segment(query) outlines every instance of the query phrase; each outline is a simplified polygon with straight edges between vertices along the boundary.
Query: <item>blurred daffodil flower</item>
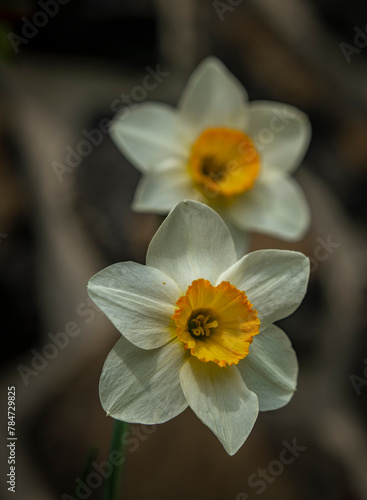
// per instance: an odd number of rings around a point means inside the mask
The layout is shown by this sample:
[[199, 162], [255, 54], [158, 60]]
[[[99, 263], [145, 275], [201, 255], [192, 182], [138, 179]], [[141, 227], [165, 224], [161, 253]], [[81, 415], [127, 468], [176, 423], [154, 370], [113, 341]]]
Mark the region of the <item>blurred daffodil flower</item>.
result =
[[178, 204], [168, 216], [151, 241], [147, 254], [146, 265], [129, 262], [114, 264], [92, 277], [88, 285], [89, 295], [122, 334], [105, 361], [100, 381], [100, 399], [107, 414], [118, 420], [147, 424], [158, 424], [173, 418], [190, 406], [200, 420], [212, 430], [230, 455], [236, 453], [248, 436], [256, 420], [259, 410], [272, 410], [287, 404], [295, 391], [298, 368], [296, 355], [286, 334], [274, 322], [291, 314], [300, 305], [306, 290], [309, 272], [309, 260], [299, 252], [275, 250], [262, 250], [251, 253], [237, 260], [234, 244], [227, 227], [215, 211], [197, 201], [185, 201]]
[[182, 199], [194, 199], [209, 205], [220, 214], [227, 224], [239, 248], [247, 230], [262, 232], [288, 240], [296, 240], [302, 237], [309, 225], [309, 210], [302, 191], [290, 175], [302, 160], [310, 141], [311, 129], [307, 116], [295, 107], [277, 102], [263, 101], [248, 102], [246, 90], [218, 59], [210, 57], [203, 61], [191, 76], [179, 101], [177, 109], [165, 104], [150, 102], [140, 104], [116, 116], [111, 127], [111, 136], [118, 147], [143, 174], [132, 207], [137, 211], [166, 214]]

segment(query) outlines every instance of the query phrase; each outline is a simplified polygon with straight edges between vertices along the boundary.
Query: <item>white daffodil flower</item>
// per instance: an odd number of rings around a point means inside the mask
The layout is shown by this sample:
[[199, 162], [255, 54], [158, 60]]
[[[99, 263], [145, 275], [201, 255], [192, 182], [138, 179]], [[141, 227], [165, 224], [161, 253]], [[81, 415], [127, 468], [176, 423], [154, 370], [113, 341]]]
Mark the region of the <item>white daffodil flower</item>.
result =
[[296, 355], [286, 334], [274, 322], [291, 314], [300, 304], [305, 294], [309, 272], [309, 261], [303, 254], [291, 251], [271, 250], [256, 251], [237, 260], [233, 241], [225, 224], [215, 211], [197, 201], [185, 201], [178, 204], [159, 228], [148, 248], [146, 266], [131, 262], [114, 264], [92, 277], [88, 285], [89, 295], [122, 334], [106, 359], [100, 381], [100, 397], [104, 410], [115, 419], [133, 423], [156, 424], [170, 420], [190, 406], [200, 420], [212, 430], [230, 455], [236, 453], [248, 436], [260, 410], [270, 410], [282, 407], [290, 400], [296, 388], [298, 367]]
[[151, 102], [141, 104], [116, 116], [111, 127], [111, 135], [118, 148], [143, 174], [132, 207], [137, 211], [166, 214], [182, 199], [195, 199], [209, 205], [220, 214], [227, 224], [239, 248], [246, 231], [258, 231], [291, 241], [301, 238], [309, 226], [310, 219], [308, 206], [302, 191], [290, 175], [302, 160], [310, 142], [311, 130], [307, 116], [295, 107], [277, 102], [263, 101], [248, 102], [246, 90], [218, 59], [210, 57], [203, 61], [191, 76], [176, 108], [164, 104]]

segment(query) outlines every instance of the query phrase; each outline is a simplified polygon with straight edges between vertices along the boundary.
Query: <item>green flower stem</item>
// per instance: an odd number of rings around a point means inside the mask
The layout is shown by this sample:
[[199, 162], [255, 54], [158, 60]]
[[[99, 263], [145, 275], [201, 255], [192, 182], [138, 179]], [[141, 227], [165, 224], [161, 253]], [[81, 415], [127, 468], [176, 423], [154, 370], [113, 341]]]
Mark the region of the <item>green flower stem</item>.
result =
[[[104, 495], [104, 500], [121, 500], [120, 492], [121, 490], [121, 480], [122, 470], [126, 461], [125, 456], [125, 450], [126, 448], [124, 436], [127, 432], [129, 428], [129, 424], [128, 423], [116, 420], [114, 426], [109, 457], [113, 457], [113, 460], [110, 460], [112, 471], [108, 478], [106, 479]], [[120, 464], [115, 465], [116, 461]]]
[[[84, 468], [80, 476], [81, 481], [85, 483], [89, 474], [91, 470], [92, 463], [97, 457], [99, 449], [97, 445], [93, 445], [90, 450], [86, 460]], [[75, 492], [75, 496], [78, 497], [78, 485], [77, 488]]]

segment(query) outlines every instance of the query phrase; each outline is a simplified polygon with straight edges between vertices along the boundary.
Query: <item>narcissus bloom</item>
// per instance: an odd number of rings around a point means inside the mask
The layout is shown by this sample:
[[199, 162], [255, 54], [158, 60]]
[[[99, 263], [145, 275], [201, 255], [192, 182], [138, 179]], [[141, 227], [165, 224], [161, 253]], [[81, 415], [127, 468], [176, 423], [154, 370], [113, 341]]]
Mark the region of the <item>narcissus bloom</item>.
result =
[[289, 240], [296, 240], [303, 236], [309, 225], [309, 210], [301, 189], [290, 175], [301, 161], [309, 144], [311, 131], [307, 116], [295, 107], [277, 102], [263, 101], [248, 102], [247, 93], [240, 83], [218, 59], [211, 57], [204, 60], [194, 72], [189, 80], [176, 109], [164, 104], [150, 102], [138, 105], [129, 111], [125, 110], [116, 117], [111, 128], [111, 135], [115, 143], [120, 149], [143, 174], [134, 199], [133, 208], [138, 211], [166, 214], [182, 199], [195, 199], [209, 205], [223, 217], [239, 245], [245, 231], [253, 230]]
[[295, 392], [298, 367], [296, 355], [286, 334], [272, 323], [291, 314], [299, 305], [305, 295], [309, 271], [309, 260], [300, 252], [266, 250], [250, 253], [237, 261], [234, 245], [227, 227], [215, 211], [197, 201], [186, 201], [178, 204], [162, 224], [150, 243], [145, 266], [130, 262], [115, 264], [96, 274], [88, 284], [89, 295], [113, 323], [122, 335], [108, 356], [100, 379], [100, 400], [108, 415], [123, 421], [147, 424], [158, 424], [175, 417], [189, 406], [220, 440], [227, 452], [232, 455], [241, 447], [253, 427], [259, 410], [271, 410], [284, 406]]

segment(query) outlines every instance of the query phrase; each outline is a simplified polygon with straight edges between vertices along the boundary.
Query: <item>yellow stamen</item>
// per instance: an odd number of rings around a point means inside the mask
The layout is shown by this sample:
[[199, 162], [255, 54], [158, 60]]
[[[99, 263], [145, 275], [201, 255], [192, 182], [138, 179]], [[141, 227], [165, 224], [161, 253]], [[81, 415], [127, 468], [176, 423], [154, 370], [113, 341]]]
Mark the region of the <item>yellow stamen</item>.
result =
[[195, 183], [205, 196], [210, 199], [218, 197], [228, 199], [240, 194], [252, 188], [260, 172], [260, 157], [250, 137], [240, 131], [223, 128], [210, 128], [203, 131], [191, 148], [191, 153], [188, 166], [191, 175]]
[[207, 279], [194, 280], [188, 288], [185, 295], [181, 296], [176, 303], [177, 309], [172, 317], [175, 321], [178, 339], [182, 341], [186, 350], [189, 349], [192, 355], [204, 362], [212, 361], [223, 367], [227, 365], [236, 364], [247, 355], [254, 336], [259, 333], [260, 322], [256, 311], [248, 300], [246, 294], [228, 282], [223, 282], [214, 288]]
[[[198, 314], [196, 318], [194, 317], [190, 319], [189, 323], [189, 332], [197, 336], [203, 335], [208, 336], [209, 336], [211, 327], [212, 328], [216, 328], [218, 326], [218, 322], [215, 320], [209, 323], [208, 324], [209, 316], [209, 315], [204, 316], [203, 314]], [[196, 328], [191, 328], [190, 325], [192, 322], [195, 324]]]

